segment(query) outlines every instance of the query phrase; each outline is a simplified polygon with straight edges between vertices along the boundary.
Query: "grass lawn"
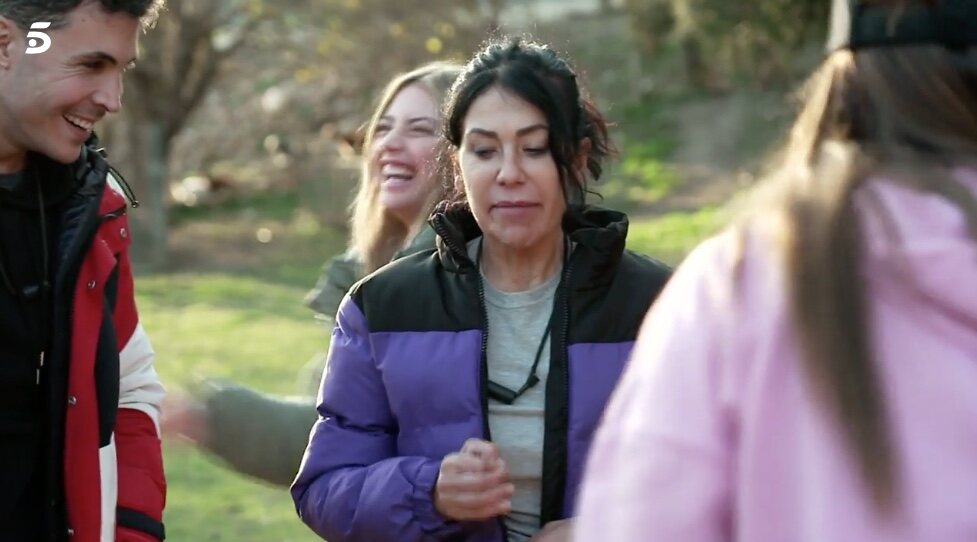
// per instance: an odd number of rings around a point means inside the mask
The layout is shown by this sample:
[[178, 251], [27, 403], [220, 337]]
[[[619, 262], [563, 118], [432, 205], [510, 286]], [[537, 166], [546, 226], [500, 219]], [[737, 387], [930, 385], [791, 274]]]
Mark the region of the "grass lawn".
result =
[[[137, 281], [141, 318], [152, 337], [157, 353], [157, 368], [171, 391], [198, 376], [217, 376], [230, 378], [270, 392], [293, 393], [297, 390], [295, 376], [300, 366], [327, 344], [327, 331], [311, 319], [312, 313], [301, 305], [303, 287], [270, 284], [266, 279], [217, 273], [140, 276]], [[270, 487], [233, 473], [205, 455], [180, 442], [166, 441], [164, 451], [169, 490], [165, 521], [169, 540], [184, 541], [304, 541], [317, 539], [296, 517], [290, 498], [284, 489]], [[314, 281], [315, 271], [312, 267], [307, 283]]]
[[647, 254], [673, 266], [677, 266], [688, 252], [700, 241], [717, 232], [722, 227], [724, 214], [718, 207], [704, 207], [691, 212], [673, 212], [651, 218], [633, 219], [630, 225], [628, 239], [628, 248]]

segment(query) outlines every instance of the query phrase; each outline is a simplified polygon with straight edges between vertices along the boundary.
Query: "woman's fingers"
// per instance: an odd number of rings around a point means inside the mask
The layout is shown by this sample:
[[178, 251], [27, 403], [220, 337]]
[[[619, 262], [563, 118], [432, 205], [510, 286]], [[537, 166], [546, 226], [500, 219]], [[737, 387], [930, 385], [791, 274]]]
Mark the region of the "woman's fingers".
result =
[[458, 491], [475, 492], [486, 491], [508, 482], [509, 474], [505, 464], [500, 462], [490, 471], [481, 470], [478, 460], [460, 458], [456, 460], [446, 460], [442, 464], [442, 468], [439, 483], [443, 487]]
[[480, 520], [503, 515], [512, 510], [510, 501], [515, 487], [509, 481], [509, 475], [506, 464], [497, 456], [497, 452], [483, 445], [488, 443], [494, 450], [494, 444], [473, 440], [467, 442], [462, 451], [446, 456], [442, 462], [434, 494], [436, 509], [447, 518], [458, 520]]
[[487, 466], [500, 458], [497, 446], [491, 442], [480, 439], [468, 439], [463, 445], [460, 454], [481, 458]]

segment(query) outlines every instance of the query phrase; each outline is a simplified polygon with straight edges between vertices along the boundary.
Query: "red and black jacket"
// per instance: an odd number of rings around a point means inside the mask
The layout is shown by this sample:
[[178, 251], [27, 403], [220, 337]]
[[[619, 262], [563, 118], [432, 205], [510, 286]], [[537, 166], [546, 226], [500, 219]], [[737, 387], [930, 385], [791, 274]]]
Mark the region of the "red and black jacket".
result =
[[48, 366], [49, 458], [45, 482], [52, 516], [61, 520], [51, 522], [44, 540], [82, 542], [153, 542], [164, 539], [162, 513], [165, 501], [165, 484], [158, 427], [159, 406], [164, 392], [153, 366], [154, 352], [137, 318], [128, 248], [131, 241], [126, 214], [128, 203], [92, 137], [70, 169], [79, 187], [65, 204], [54, 261], [52, 338]]

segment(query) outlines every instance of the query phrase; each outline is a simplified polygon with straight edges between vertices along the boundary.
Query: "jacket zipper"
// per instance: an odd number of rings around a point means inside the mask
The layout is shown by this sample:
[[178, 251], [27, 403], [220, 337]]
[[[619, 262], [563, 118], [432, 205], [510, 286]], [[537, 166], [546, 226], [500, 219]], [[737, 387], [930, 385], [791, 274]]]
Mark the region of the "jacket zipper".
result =
[[488, 409], [488, 395], [487, 390], [488, 372], [487, 349], [489, 329], [489, 325], [485, 300], [484, 285], [480, 271], [476, 269], [479, 305], [482, 318], [482, 336], [480, 352], [480, 391], [483, 416], [483, 431], [486, 440], [491, 441], [491, 432], [488, 419], [489, 414]]
[[570, 300], [569, 291], [572, 272], [572, 266], [568, 260], [567, 271], [565, 276], [566, 284], [562, 300], [563, 308], [562, 345], [560, 353], [563, 359], [563, 363], [564, 371], [563, 375], [564, 395], [569, 403], [569, 367], [568, 344], [567, 346], [569, 331], [569, 304]]
[[[44, 362], [48, 367], [50, 380], [47, 400], [53, 412], [50, 416], [50, 437], [55, 443], [63, 439], [66, 426], [65, 415], [67, 392], [68, 363], [71, 355], [70, 348], [72, 321], [75, 316], [75, 300], [71, 289], [77, 281], [86, 252], [85, 248], [96, 232], [100, 221], [98, 210], [101, 198], [85, 196], [80, 204], [73, 196], [69, 201], [80, 214], [72, 224], [73, 228], [71, 236], [66, 238], [64, 228], [57, 242], [57, 260], [61, 262], [54, 270], [54, 278], [52, 286], [52, 319], [55, 324], [52, 332], [50, 345], [44, 356]], [[56, 526], [67, 527], [64, 498], [57, 490], [64, 482], [65, 477], [61, 471], [64, 459], [60, 451], [53, 448], [48, 453], [48, 460], [55, 469], [45, 468], [45, 484], [52, 499], [46, 504], [48, 517], [53, 520], [47, 528], [44, 536], [60, 540], [64, 531], [53, 532]], [[92, 166], [86, 163], [84, 171], [78, 178], [85, 179], [92, 173]]]
[[[557, 368], [562, 371], [560, 382], [560, 399], [563, 403], [559, 405], [551, 404], [549, 392], [545, 409], [560, 408], [562, 412], [561, 417], [558, 421], [561, 433], [557, 435], [558, 453], [562, 464], [546, 469], [547, 449], [546, 443], [554, 437], [544, 430], [544, 478], [542, 482], [543, 505], [540, 512], [541, 525], [560, 517], [566, 490], [566, 481], [568, 434], [569, 421], [568, 416], [570, 387], [569, 380], [569, 360], [568, 351], [570, 290], [573, 271], [573, 252], [568, 258], [558, 293], [559, 313], [562, 320], [559, 334], [553, 344], [560, 350], [551, 355], [551, 361], [555, 359], [558, 363]], [[558, 490], [547, 497], [547, 474], [558, 479]], [[553, 366], [549, 374], [553, 374]]]
[[563, 375], [563, 396], [566, 401], [564, 407], [566, 415], [563, 425], [563, 452], [564, 461], [561, 486], [559, 496], [560, 508], [564, 507], [563, 502], [566, 491], [566, 475], [568, 450], [569, 410], [570, 391], [569, 374], [569, 363], [568, 348], [569, 326], [570, 281], [572, 276], [572, 257], [568, 259], [565, 279], [566, 283], [562, 297], [563, 314], [560, 355], [562, 359]]
[[[487, 350], [489, 331], [489, 324], [485, 299], [484, 288], [484, 283], [480, 269], [474, 269], [477, 279], [479, 303], [482, 320], [482, 336], [480, 352], [480, 399], [483, 417], [483, 432], [486, 440], [491, 442], [491, 431], [489, 423], [488, 396], [487, 390], [488, 372]], [[508, 530], [503, 517], [499, 517], [497, 521], [501, 531], [503, 541], [509, 541]]]

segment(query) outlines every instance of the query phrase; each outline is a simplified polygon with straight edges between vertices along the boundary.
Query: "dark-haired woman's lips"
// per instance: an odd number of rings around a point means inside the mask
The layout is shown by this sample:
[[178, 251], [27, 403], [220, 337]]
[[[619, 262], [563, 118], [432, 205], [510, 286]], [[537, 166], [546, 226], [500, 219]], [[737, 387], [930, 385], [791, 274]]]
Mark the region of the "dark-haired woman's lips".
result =
[[492, 210], [508, 217], [521, 217], [529, 215], [539, 209], [541, 205], [537, 203], [520, 201], [508, 201], [496, 203], [492, 206]]

